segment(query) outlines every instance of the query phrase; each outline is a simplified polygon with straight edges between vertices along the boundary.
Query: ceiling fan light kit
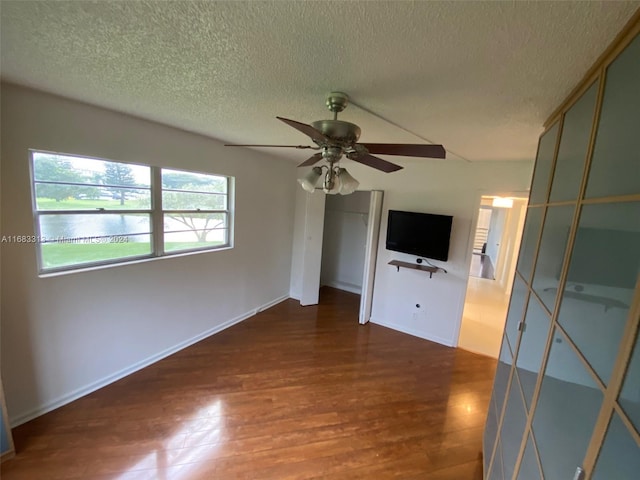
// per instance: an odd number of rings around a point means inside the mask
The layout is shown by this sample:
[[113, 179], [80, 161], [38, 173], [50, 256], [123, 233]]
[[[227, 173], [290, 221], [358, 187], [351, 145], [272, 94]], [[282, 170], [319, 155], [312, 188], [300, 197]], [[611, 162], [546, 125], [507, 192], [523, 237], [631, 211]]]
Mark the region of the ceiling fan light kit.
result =
[[346, 195], [355, 192], [359, 185], [359, 182], [353, 177], [349, 174], [345, 168], [339, 168], [337, 175], [339, 179], [341, 184], [339, 194]]
[[353, 193], [360, 184], [354, 177], [350, 175], [346, 169], [336, 166], [330, 167], [324, 165], [313, 167], [304, 177], [297, 179], [304, 190], [312, 194], [316, 189], [316, 185], [323, 172], [324, 167], [326, 171], [322, 186], [323, 190], [326, 194], [340, 194], [345, 195]]
[[316, 184], [323, 173], [324, 167], [323, 191], [328, 194], [351, 194], [357, 189], [360, 183], [338, 164], [343, 156], [349, 159], [387, 173], [399, 170], [403, 167], [374, 156], [371, 154], [395, 155], [428, 158], [445, 158], [446, 152], [442, 145], [424, 144], [401, 144], [357, 143], [361, 133], [360, 127], [352, 123], [336, 119], [337, 115], [345, 109], [349, 100], [348, 95], [342, 92], [332, 92], [327, 96], [326, 105], [333, 114], [333, 119], [316, 121], [309, 125], [282, 117], [276, 118], [308, 136], [317, 146], [287, 145], [267, 145], [227, 144], [227, 146], [285, 147], [303, 149], [317, 149], [322, 150], [297, 166], [301, 167], [312, 166], [323, 159], [327, 163], [319, 167], [315, 166], [308, 174], [297, 180], [307, 192], [314, 192]]
[[304, 190], [311, 193], [315, 192], [316, 185], [318, 180], [322, 174], [322, 169], [319, 167], [313, 167], [309, 173], [303, 177], [298, 179], [298, 181]]

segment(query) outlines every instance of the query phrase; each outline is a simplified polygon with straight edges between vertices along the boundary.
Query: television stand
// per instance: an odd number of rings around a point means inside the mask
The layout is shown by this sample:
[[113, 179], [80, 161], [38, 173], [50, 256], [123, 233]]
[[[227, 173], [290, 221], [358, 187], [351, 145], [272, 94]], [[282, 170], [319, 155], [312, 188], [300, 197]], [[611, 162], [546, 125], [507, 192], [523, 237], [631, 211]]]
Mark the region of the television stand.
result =
[[393, 260], [387, 263], [396, 267], [399, 273], [400, 267], [428, 272], [431, 279], [433, 274], [441, 270], [439, 267], [417, 264], [397, 260]]

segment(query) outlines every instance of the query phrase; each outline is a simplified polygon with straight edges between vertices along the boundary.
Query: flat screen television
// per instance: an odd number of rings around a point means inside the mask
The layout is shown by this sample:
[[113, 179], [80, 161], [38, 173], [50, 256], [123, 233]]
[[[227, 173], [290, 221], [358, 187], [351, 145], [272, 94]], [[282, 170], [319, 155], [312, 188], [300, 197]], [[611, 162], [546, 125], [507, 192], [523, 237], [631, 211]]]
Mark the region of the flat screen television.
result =
[[388, 217], [386, 249], [447, 262], [449, 249], [452, 220], [453, 216], [390, 210]]

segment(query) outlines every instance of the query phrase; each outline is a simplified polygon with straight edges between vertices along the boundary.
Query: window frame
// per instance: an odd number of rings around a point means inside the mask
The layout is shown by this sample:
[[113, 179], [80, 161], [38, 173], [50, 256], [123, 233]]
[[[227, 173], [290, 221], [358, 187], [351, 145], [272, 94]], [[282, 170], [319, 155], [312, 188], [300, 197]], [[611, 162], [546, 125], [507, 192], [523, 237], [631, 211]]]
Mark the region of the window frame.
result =
[[[159, 217], [154, 219], [154, 224], [158, 226], [158, 231], [163, 234], [157, 236], [161, 239], [158, 251], [165, 256], [179, 255], [184, 253], [231, 248], [232, 228], [231, 206], [232, 200], [232, 177], [167, 167], [163, 168], [157, 168], [157, 173], [152, 172], [152, 184], [161, 185], [155, 192], [158, 197], [156, 203], [161, 206], [155, 211], [153, 215]], [[164, 229], [164, 216], [168, 213], [221, 214], [226, 215], [225, 240], [224, 244], [213, 247], [206, 246], [167, 251], [165, 248], [165, 237], [166, 233]], [[162, 174], [163, 170], [169, 170], [175, 172], [192, 173], [201, 175], [214, 176], [226, 179], [226, 194], [219, 193], [199, 192], [170, 188], [164, 188], [162, 184]], [[225, 209], [165, 209], [162, 196], [165, 191], [192, 193], [202, 193], [220, 195], [226, 196]]]
[[[35, 243], [38, 274], [44, 276], [77, 272], [178, 256], [202, 253], [233, 248], [234, 217], [233, 212], [235, 201], [235, 178], [231, 176], [199, 171], [157, 166], [140, 163], [113, 160], [92, 156], [49, 151], [40, 149], [29, 149], [29, 161], [32, 213], [35, 236], [24, 238]], [[35, 154], [46, 154], [81, 159], [94, 160], [132, 166], [148, 167], [150, 172], [149, 187], [118, 186], [115, 188], [144, 189], [150, 192], [150, 205], [148, 209], [106, 209], [42, 210], [37, 207], [36, 184], [105, 187], [103, 184], [56, 181], [40, 181], [35, 179]], [[146, 233], [121, 234], [125, 236], [130, 235], [150, 235], [150, 253], [89, 262], [75, 263], [61, 266], [45, 267], [42, 249], [43, 241], [40, 218], [52, 215], [104, 215], [106, 214], [148, 215], [150, 231]], [[167, 211], [163, 209], [162, 195], [165, 190], [162, 185], [162, 170], [170, 170], [226, 179], [226, 208], [221, 210], [199, 209], [191, 210], [187, 209], [179, 211], [190, 213], [221, 213], [226, 215], [225, 234], [225, 243], [220, 245], [197, 247], [166, 251], [165, 246], [164, 216]], [[176, 212], [179, 210], [168, 210], [168, 212]]]

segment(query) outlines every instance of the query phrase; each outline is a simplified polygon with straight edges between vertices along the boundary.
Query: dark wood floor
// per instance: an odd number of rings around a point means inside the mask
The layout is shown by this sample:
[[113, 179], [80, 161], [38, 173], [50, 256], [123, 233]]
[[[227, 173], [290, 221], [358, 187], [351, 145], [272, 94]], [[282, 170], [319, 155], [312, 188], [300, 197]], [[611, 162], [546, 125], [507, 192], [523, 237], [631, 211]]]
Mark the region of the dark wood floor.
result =
[[18, 455], [1, 466], [2, 480], [189, 479], [390, 479], [474, 480], [483, 478], [480, 456], [482, 432], [495, 366], [495, 360], [435, 344], [376, 325], [357, 325], [358, 296], [323, 287], [320, 306], [302, 307], [291, 299], [115, 383], [13, 430]]

